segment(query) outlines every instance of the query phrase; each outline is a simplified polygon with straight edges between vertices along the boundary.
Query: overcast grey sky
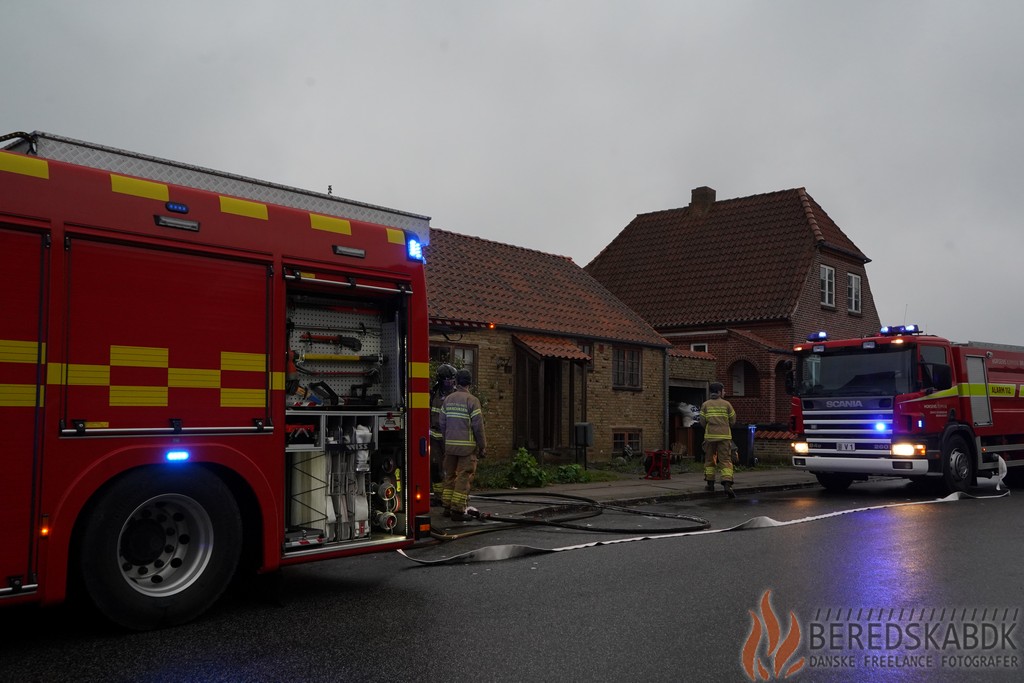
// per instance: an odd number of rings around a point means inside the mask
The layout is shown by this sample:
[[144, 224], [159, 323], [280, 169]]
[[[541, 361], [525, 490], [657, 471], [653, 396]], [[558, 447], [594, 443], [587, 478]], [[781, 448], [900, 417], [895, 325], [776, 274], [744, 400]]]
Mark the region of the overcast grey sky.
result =
[[434, 227], [568, 256], [584, 266], [637, 214], [687, 205], [692, 187], [712, 186], [720, 200], [803, 186], [869, 257], [868, 276], [882, 323], [915, 322], [952, 339], [1024, 344], [1024, 316], [1020, 303], [1024, 241], [1017, 205], [1024, 179], [1024, 1], [1008, 1], [642, 0], [505, 1], [475, 0], [114, 1], [7, 0], [0, 21], [0, 132], [42, 131], [314, 190], [430, 216]]

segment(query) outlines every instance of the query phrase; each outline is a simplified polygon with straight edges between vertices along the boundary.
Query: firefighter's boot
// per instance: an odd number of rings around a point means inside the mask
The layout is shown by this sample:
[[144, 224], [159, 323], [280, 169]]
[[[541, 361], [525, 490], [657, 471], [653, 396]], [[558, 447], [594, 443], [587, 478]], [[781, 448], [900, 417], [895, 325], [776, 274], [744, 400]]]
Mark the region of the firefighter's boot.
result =
[[733, 482], [729, 481], [723, 482], [723, 486], [725, 490], [726, 495], [731, 499], [737, 497], [733, 489]]
[[714, 480], [706, 480], [706, 491], [713, 492], [715, 484]]

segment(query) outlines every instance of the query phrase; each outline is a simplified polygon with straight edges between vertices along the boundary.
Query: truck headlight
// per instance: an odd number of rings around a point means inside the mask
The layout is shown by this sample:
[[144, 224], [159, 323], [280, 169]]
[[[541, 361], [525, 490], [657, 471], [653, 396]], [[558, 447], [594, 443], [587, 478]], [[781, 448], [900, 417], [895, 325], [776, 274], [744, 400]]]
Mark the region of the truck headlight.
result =
[[792, 446], [796, 454], [804, 455], [808, 454], [809, 450], [807, 442], [793, 442]]
[[892, 455], [902, 457], [924, 456], [926, 452], [926, 448], [924, 444], [903, 443], [894, 443], [891, 449]]

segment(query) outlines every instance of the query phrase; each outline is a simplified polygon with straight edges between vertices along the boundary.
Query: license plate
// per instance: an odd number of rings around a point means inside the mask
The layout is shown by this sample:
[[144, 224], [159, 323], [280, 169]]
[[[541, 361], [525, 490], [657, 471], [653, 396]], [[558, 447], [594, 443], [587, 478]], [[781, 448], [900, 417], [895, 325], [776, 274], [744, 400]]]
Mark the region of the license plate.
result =
[[847, 452], [856, 451], [856, 446], [855, 442], [837, 442], [837, 451]]

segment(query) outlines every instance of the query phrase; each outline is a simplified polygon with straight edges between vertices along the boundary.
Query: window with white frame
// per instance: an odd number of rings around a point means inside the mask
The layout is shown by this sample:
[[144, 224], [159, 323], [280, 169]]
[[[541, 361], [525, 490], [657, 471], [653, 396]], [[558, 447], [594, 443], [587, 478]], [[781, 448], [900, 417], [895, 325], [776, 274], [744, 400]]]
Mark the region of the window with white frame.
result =
[[612, 368], [612, 382], [613, 388], [622, 389], [642, 389], [642, 368], [641, 364], [642, 352], [638, 349], [617, 347], [613, 349]]
[[856, 313], [861, 313], [861, 276], [854, 274], [847, 274], [848, 284], [847, 307], [849, 312]]
[[696, 352], [708, 352], [708, 347], [707, 343], [690, 343], [690, 350]]
[[825, 306], [835, 307], [835, 268], [821, 264], [820, 269], [820, 286], [821, 304]]

